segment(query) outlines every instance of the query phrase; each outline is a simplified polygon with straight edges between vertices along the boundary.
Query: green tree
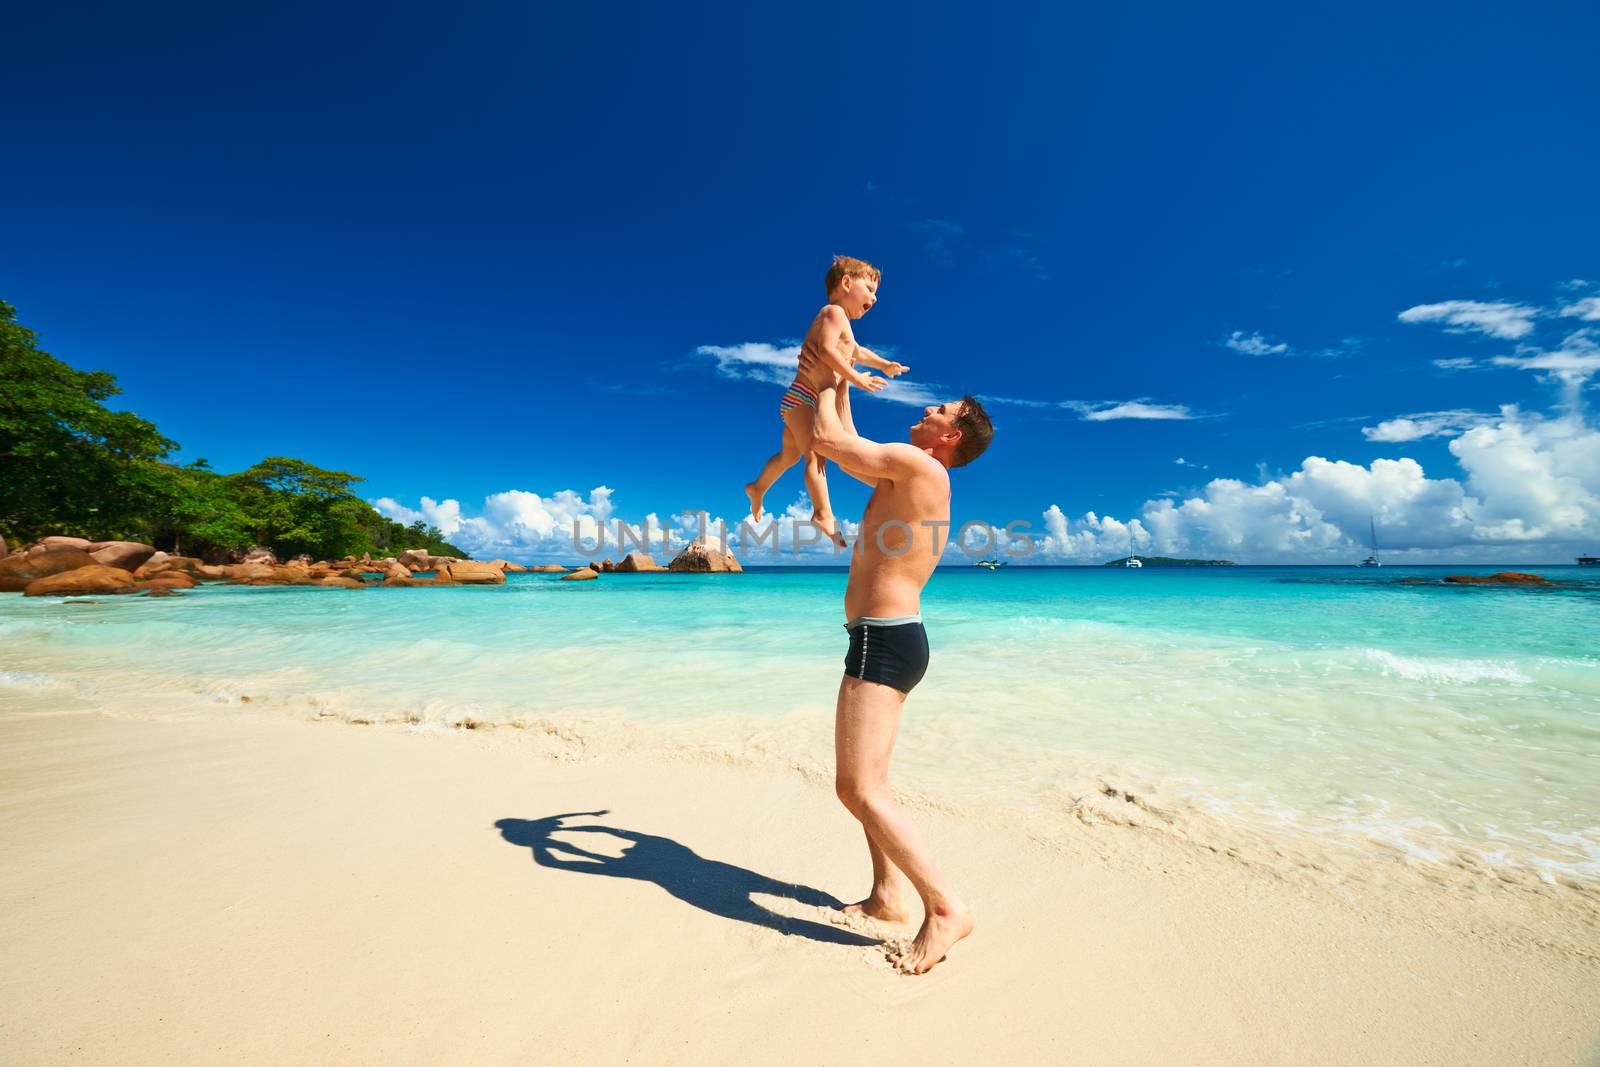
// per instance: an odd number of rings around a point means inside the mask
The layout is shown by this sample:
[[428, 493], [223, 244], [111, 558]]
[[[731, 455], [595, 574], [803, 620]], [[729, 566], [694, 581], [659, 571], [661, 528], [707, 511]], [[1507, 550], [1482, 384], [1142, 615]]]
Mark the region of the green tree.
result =
[[257, 542], [272, 547], [281, 557], [302, 554], [339, 556], [353, 548], [364, 551], [358, 516], [371, 508], [350, 491], [350, 487], [364, 479], [349, 473], [322, 469], [307, 462], [285, 457], [269, 457], [227, 479], [243, 511], [252, 518]]
[[170, 467], [167, 481], [159, 498], [156, 542], [165, 545], [178, 554], [202, 555], [216, 549], [230, 550], [246, 547], [253, 543], [253, 521], [244, 511], [226, 479], [212, 470], [207, 460], [201, 459], [182, 467]]
[[178, 447], [150, 422], [130, 412], [111, 411], [102, 403], [120, 391], [110, 373], [78, 371], [39, 349], [35, 333], [17, 322], [15, 308], [0, 300], [0, 530], [10, 539], [24, 541], [53, 532], [105, 539], [145, 534], [151, 526], [150, 503], [162, 493], [168, 472], [161, 460]]

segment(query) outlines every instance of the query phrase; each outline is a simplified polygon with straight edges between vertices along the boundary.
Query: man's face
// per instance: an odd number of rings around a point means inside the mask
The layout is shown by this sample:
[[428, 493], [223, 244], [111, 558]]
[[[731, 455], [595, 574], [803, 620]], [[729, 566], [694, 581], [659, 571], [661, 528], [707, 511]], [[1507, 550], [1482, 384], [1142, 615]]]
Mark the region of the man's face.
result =
[[956, 418], [961, 414], [962, 402], [958, 400], [924, 407], [924, 417], [918, 422], [911, 425], [909, 432], [910, 443], [919, 448], [933, 447], [944, 439], [944, 435], [954, 430]]
[[841, 303], [850, 319], [860, 319], [876, 302], [879, 282], [866, 278], [847, 276], [843, 281], [841, 287], [843, 291]]

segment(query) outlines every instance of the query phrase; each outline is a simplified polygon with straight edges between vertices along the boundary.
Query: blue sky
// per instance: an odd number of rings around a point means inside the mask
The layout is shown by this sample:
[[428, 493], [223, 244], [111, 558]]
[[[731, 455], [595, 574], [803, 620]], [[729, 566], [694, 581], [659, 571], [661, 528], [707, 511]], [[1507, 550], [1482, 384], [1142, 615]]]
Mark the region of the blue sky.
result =
[[[1062, 562], [1162, 549], [1261, 561], [1346, 558], [1369, 513], [1412, 559], [1556, 559], [1600, 548], [1600, 443], [1590, 411], [1600, 308], [1600, 216], [1592, 119], [1600, 94], [1593, 5], [1358, 5], [1301, 14], [1270, 6], [805, 7], [789, 11], [493, 4], [333, 10], [58, 5], [9, 15], [0, 292], [67, 362], [117, 374], [129, 406], [223, 471], [278, 453], [365, 475], [364, 494], [397, 510], [485, 518], [461, 536], [513, 557], [544, 550], [529, 509], [563, 517], [555, 494], [609, 488], [605, 513], [633, 520], [697, 509], [736, 518], [743, 484], [777, 443], [779, 387], [760, 379], [762, 364], [707, 354], [781, 352], [810, 322], [830, 255], [849, 252], [884, 268], [881, 299], [857, 334], [912, 366], [907, 386], [994, 397], [995, 446], [954, 480], [957, 518], [1030, 519]], [[914, 405], [858, 397], [858, 424], [872, 437], [902, 438]], [[840, 512], [859, 515], [865, 489], [834, 477]], [[770, 498], [780, 507], [802, 492], [792, 472]]]

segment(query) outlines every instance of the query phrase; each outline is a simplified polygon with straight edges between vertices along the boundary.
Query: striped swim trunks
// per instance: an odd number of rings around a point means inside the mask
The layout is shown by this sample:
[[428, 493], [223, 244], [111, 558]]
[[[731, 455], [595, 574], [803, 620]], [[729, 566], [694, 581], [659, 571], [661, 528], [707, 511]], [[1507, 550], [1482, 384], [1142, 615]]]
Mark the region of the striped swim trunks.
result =
[[818, 400], [818, 392], [807, 383], [800, 381], [795, 381], [789, 386], [780, 402], [779, 414], [781, 420], [791, 410], [803, 404], [816, 408]]

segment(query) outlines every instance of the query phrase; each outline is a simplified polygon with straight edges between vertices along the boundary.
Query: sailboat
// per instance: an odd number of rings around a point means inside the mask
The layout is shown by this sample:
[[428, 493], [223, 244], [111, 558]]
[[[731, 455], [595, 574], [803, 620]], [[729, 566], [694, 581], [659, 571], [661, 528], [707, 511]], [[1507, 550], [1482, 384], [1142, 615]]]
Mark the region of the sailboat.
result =
[[1128, 568], [1142, 568], [1143, 564], [1134, 553], [1134, 548], [1132, 532], [1130, 526], [1129, 533], [1129, 553], [1124, 565]]
[[1359, 566], [1366, 567], [1381, 567], [1382, 565], [1378, 555], [1378, 549], [1375, 530], [1375, 521], [1369, 516], [1369, 526], [1371, 538], [1372, 552], [1369, 556], [1360, 563]]

